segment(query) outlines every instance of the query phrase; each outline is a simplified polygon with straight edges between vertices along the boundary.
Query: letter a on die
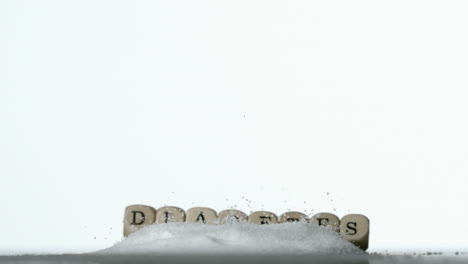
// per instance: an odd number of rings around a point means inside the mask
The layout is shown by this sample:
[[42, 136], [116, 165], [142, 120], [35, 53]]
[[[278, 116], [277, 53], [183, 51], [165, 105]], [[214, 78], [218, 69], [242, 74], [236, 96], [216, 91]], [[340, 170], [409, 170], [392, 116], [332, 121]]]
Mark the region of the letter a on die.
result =
[[368, 249], [369, 239], [370, 223], [368, 218], [366, 216], [358, 214], [350, 214], [344, 216], [341, 220], [340, 231], [343, 238], [351, 242], [360, 248], [364, 250]]
[[124, 236], [127, 236], [131, 233], [137, 230], [152, 224], [155, 222], [156, 210], [152, 207], [144, 205], [131, 205], [126, 207], [124, 217]]
[[192, 208], [187, 211], [186, 222], [193, 222], [207, 224], [216, 224], [218, 221], [217, 212], [212, 209], [204, 207], [195, 207], [193, 208]]
[[180, 208], [176, 207], [169, 206], [165, 206], [158, 209], [157, 208], [156, 218], [156, 222], [157, 224], [174, 222], [185, 222], [186, 218], [186, 215], [184, 210]]

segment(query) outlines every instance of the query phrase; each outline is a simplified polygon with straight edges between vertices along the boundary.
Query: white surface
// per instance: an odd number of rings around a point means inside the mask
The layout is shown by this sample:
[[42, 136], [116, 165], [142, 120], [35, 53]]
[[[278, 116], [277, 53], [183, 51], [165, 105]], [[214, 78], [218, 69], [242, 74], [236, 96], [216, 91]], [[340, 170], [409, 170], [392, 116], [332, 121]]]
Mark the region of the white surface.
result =
[[121, 238], [123, 210], [128, 204], [141, 203], [157, 207], [168, 204], [188, 209], [193, 206], [208, 206], [218, 211], [236, 206], [245, 211], [264, 209], [280, 214], [290, 209], [306, 212], [309, 216], [319, 211], [330, 211], [340, 216], [350, 213], [363, 213], [371, 219], [370, 251], [384, 249], [437, 251], [442, 248], [467, 250], [468, 225], [461, 224], [467, 218], [468, 132], [468, 77], [467, 1], [400, 0], [392, 1], [241, 1], [93, 1], [33, 1], [1, 0], [0, 7], [0, 206], [2, 211], [0, 245], [1, 252], [86, 252], [108, 247]]
[[207, 225], [195, 223], [172, 223], [148, 226], [133, 233], [123, 240], [110, 248], [97, 252], [99, 254], [107, 254], [111, 255], [120, 254], [126, 255], [131, 254], [159, 254], [163, 255], [172, 254], [182, 255], [187, 254], [231, 254], [240, 256], [244, 254], [260, 255], [267, 254], [364, 254], [362, 251], [347, 241], [340, 238], [338, 234], [328, 229], [311, 225], [306, 223], [292, 223], [269, 225], [236, 224], [216, 225]]

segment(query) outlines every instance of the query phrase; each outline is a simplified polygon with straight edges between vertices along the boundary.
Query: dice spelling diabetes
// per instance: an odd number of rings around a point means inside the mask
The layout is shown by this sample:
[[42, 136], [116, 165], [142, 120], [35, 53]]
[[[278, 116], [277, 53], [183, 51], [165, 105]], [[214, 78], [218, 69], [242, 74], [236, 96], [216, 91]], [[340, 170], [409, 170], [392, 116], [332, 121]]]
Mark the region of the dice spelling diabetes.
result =
[[236, 222], [254, 224], [272, 224], [301, 221], [328, 228], [340, 234], [342, 238], [347, 240], [363, 250], [367, 250], [369, 243], [369, 238], [370, 224], [369, 220], [366, 216], [359, 214], [349, 214], [342, 217], [341, 220], [335, 215], [330, 213], [318, 213], [309, 218], [305, 214], [298, 212], [286, 212], [278, 217], [274, 213], [266, 211], [257, 211], [250, 214], [249, 216], [241, 211], [231, 209], [222, 211], [218, 214], [212, 209], [205, 207], [193, 207], [186, 212], [181, 208], [170, 206], [163, 206], [158, 209], [145, 205], [131, 205], [126, 207], [124, 217], [124, 237], [139, 229], [152, 224], [161, 224], [173, 222], [186, 222], [206, 224], [223, 224]]

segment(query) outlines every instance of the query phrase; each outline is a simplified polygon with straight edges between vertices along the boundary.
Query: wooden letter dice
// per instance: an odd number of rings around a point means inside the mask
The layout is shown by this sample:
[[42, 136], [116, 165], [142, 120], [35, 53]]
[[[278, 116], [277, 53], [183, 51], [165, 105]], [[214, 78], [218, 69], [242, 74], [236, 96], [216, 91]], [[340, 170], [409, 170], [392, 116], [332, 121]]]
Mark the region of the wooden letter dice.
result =
[[256, 211], [249, 215], [248, 219], [248, 223], [251, 224], [261, 224], [259, 225], [268, 224], [274, 224], [278, 223], [278, 218], [274, 213], [266, 211]]
[[156, 222], [157, 224], [174, 222], [185, 222], [186, 218], [186, 216], [185, 211], [180, 208], [176, 207], [169, 206], [165, 206], [158, 209], [156, 215]]
[[341, 229], [341, 236], [345, 239], [351, 242], [360, 248], [364, 250], [368, 249], [369, 239], [370, 223], [368, 218], [366, 216], [358, 214], [351, 214], [344, 216], [341, 220], [340, 231]]
[[298, 212], [287, 212], [280, 215], [279, 219], [279, 223], [294, 222], [307, 222], [307, 217], [305, 214]]
[[187, 211], [186, 222], [194, 222], [206, 224], [216, 224], [218, 221], [217, 213], [213, 210], [209, 208], [203, 207], [196, 207], [192, 208]]
[[339, 232], [340, 225], [340, 221], [338, 217], [336, 215], [329, 213], [321, 213], [314, 215], [310, 220], [310, 222], [316, 224], [320, 226], [325, 226], [330, 228], [336, 232]]
[[229, 210], [224, 210], [220, 212], [219, 212], [218, 216], [219, 222], [220, 224], [233, 223], [246, 223], [248, 219], [248, 216], [243, 212], [238, 210], [234, 210], [233, 209]]
[[139, 229], [152, 224], [155, 222], [156, 210], [152, 207], [144, 205], [131, 205], [126, 207], [124, 217], [124, 236], [128, 236], [131, 233]]

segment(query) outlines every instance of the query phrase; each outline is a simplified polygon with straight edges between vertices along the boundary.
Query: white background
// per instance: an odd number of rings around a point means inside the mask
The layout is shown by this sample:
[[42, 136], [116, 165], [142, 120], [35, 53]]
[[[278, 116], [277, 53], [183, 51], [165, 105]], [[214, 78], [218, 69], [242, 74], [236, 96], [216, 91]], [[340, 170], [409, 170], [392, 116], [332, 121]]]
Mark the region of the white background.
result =
[[108, 247], [121, 239], [124, 206], [140, 202], [157, 207], [168, 204], [188, 208], [197, 205], [221, 210], [236, 206], [246, 211], [265, 209], [279, 214], [289, 209], [307, 212], [329, 211], [341, 216], [351, 212], [366, 214], [371, 220], [370, 251], [423, 249], [428, 250], [467, 249], [468, 101], [468, 6], [464, 1], [116, 1], [4, 1], [0, 2], [0, 253], [51, 252], [83, 252]]

